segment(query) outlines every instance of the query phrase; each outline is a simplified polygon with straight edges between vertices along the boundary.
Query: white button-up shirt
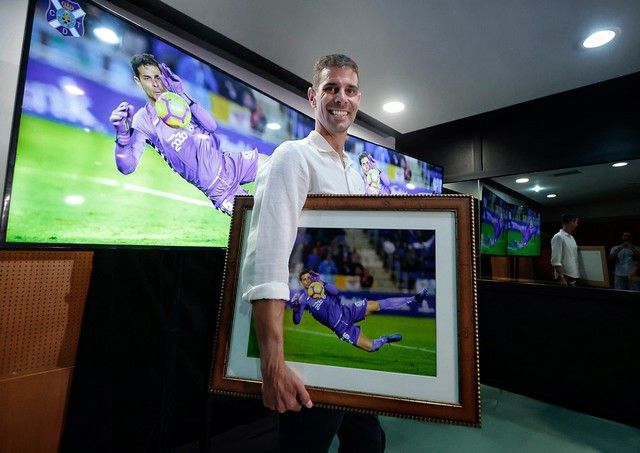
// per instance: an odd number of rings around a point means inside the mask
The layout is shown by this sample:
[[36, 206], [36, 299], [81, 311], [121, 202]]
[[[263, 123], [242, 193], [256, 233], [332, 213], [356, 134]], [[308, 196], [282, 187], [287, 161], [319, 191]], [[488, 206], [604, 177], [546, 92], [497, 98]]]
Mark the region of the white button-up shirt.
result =
[[256, 190], [242, 273], [244, 285], [243, 299], [248, 301], [263, 299], [289, 299], [289, 259], [297, 232], [299, 217], [308, 194], [365, 194], [364, 182], [349, 156], [343, 152], [341, 157], [319, 133], [312, 131], [309, 136], [301, 140], [285, 142], [277, 148], [271, 156], [260, 165], [256, 179]]
[[[554, 235], [551, 241], [551, 266], [562, 266], [565, 275], [574, 278], [580, 278], [580, 275], [578, 261], [578, 251], [576, 242], [573, 236], [560, 228], [559, 232]], [[558, 278], [558, 276], [554, 269], [554, 277]]]

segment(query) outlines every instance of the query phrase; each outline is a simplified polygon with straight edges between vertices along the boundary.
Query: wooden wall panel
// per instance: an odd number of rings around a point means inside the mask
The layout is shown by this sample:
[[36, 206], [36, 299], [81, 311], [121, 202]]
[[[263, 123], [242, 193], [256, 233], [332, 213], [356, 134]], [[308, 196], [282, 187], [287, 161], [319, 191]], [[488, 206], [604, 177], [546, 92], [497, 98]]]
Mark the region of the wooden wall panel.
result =
[[5, 251], [0, 252], [0, 452], [53, 452], [57, 450], [60, 439], [67, 399], [68, 390], [76, 355], [84, 307], [91, 273], [93, 253], [86, 251]]
[[58, 451], [63, 423], [69, 386], [73, 368], [62, 368], [54, 370], [0, 381], [0, 449], [0, 453], [48, 453]]

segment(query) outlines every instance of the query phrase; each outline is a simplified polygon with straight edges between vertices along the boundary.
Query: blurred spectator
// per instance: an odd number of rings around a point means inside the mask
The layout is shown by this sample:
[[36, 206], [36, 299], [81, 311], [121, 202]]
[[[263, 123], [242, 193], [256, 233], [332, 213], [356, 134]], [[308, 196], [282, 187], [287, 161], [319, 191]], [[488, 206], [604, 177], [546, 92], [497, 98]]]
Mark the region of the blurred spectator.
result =
[[332, 259], [331, 256], [328, 256], [318, 264], [318, 273], [325, 275], [333, 275], [338, 273], [338, 268], [336, 264]]
[[371, 288], [373, 284], [374, 278], [366, 268], [363, 268], [363, 272], [360, 276], [360, 284], [361, 288]]
[[241, 105], [249, 109], [251, 113], [250, 120], [250, 125], [253, 130], [260, 133], [264, 132], [267, 122], [264, 112], [256, 99], [252, 89], [247, 87], [242, 91], [241, 101]]

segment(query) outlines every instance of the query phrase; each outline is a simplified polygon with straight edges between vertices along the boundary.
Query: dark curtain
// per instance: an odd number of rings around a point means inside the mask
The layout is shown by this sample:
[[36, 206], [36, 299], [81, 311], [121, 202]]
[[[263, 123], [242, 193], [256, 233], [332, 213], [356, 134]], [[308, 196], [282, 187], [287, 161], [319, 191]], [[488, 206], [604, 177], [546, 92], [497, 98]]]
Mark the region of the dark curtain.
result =
[[207, 391], [224, 264], [225, 251], [221, 249], [200, 250], [113, 249], [95, 251], [93, 272], [86, 305], [76, 365], [70, 395], [61, 451], [80, 452], [109, 452], [218, 451], [237, 442], [247, 442], [250, 437], [241, 427], [263, 437], [261, 444], [266, 452], [274, 431], [273, 418], [257, 400], [210, 396]]

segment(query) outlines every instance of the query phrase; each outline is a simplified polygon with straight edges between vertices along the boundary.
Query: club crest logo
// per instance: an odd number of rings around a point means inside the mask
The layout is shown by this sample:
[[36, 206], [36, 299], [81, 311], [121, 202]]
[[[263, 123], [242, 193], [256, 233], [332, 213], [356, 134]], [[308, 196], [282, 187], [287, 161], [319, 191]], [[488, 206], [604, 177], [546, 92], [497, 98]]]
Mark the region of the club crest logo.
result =
[[84, 18], [86, 14], [79, 4], [69, 0], [49, 0], [49, 6], [46, 12], [46, 19], [51, 26], [57, 30], [64, 36], [80, 37], [84, 35]]

